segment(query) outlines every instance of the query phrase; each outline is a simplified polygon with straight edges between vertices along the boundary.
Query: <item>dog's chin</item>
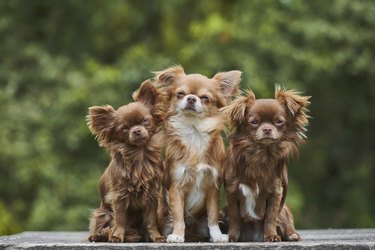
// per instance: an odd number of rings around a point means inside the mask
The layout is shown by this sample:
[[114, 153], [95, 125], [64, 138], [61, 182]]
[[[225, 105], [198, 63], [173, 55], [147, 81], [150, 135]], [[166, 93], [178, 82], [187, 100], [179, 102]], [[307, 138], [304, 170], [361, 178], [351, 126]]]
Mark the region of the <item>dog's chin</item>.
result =
[[184, 114], [184, 115], [195, 116], [200, 116], [202, 115], [202, 111], [196, 110], [195, 108], [191, 107], [186, 107], [182, 109], [180, 109], [180, 112]]
[[279, 138], [266, 137], [262, 137], [262, 138], [257, 139], [257, 142], [261, 144], [270, 145], [278, 142], [279, 140]]
[[146, 145], [149, 140], [149, 137], [147, 136], [143, 136], [145, 137], [135, 139], [131, 139], [129, 142], [129, 144], [133, 145], [131, 146], [136, 146], [138, 147]]

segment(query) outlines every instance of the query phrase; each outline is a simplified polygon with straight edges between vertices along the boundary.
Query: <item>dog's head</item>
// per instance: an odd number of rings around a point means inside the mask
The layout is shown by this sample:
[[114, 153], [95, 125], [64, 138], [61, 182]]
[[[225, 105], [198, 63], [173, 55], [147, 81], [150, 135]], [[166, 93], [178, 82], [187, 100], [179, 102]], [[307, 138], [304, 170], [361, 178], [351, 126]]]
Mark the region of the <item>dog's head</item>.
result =
[[228, 115], [230, 126], [234, 129], [234, 133], [238, 132], [249, 135], [250, 138], [258, 143], [264, 144], [268, 144], [290, 139], [295, 136], [302, 140], [305, 136], [304, 133], [308, 124], [307, 106], [308, 106], [310, 97], [300, 95], [294, 91], [281, 90], [279, 86], [276, 86], [275, 93], [275, 99], [256, 99], [253, 91], [248, 91], [245, 96], [240, 97], [227, 107], [222, 110]]
[[95, 106], [89, 108], [89, 113], [87, 117], [87, 122], [90, 130], [97, 138], [101, 146], [108, 147], [116, 145], [142, 146], [146, 144], [155, 131], [155, 124], [157, 119], [154, 114], [153, 110], [159, 94], [157, 90], [150, 81], [145, 81], [133, 95], [134, 102], [122, 106], [116, 110], [110, 106]]
[[199, 74], [185, 74], [184, 69], [180, 66], [175, 66], [156, 73], [156, 79], [161, 85], [168, 96], [170, 111], [192, 116], [205, 117], [216, 113], [218, 109], [224, 106], [229, 102], [230, 98], [238, 92], [239, 84], [241, 80], [241, 71], [231, 71], [218, 73], [212, 78], [207, 78], [206, 76]]

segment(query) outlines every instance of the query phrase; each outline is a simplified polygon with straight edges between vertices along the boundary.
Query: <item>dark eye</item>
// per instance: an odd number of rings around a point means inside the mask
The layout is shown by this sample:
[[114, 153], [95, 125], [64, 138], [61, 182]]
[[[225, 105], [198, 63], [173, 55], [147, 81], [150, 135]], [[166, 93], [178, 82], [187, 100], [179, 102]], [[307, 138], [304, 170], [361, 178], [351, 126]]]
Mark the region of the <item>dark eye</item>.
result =
[[148, 118], [144, 118], [143, 122], [141, 122], [145, 125], [149, 125], [150, 121], [150, 119]]
[[281, 126], [284, 125], [285, 121], [284, 123], [284, 120], [283, 120], [279, 118], [278, 119], [277, 118], [275, 122], [277, 126]]
[[180, 99], [184, 97], [185, 95], [186, 94], [182, 91], [179, 91], [179, 93], [178, 91], [176, 95], [178, 99]]
[[256, 126], [258, 125], [258, 121], [255, 119], [253, 120], [251, 120], [250, 123], [251, 125]]
[[203, 95], [202, 97], [201, 95], [201, 99], [205, 102], [209, 102], [210, 100], [210, 99], [207, 95]]

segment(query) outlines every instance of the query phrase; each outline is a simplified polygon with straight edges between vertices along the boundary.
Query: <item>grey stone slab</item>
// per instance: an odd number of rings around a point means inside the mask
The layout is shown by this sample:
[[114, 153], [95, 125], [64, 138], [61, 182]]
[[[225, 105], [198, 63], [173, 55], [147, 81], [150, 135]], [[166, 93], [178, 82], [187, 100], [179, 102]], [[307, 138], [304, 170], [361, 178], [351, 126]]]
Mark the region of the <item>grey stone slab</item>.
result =
[[39, 249], [43, 250], [48, 249], [75, 249], [79, 250], [98, 249], [132, 249], [136, 250], [151, 249], [185, 250], [198, 249], [202, 248], [212, 250], [253, 249], [280, 249], [284, 250], [295, 249], [375, 249], [375, 229], [327, 229], [323, 230], [299, 230], [303, 240], [298, 242], [262, 243], [255, 243], [251, 242], [243, 243], [186, 243], [178, 244], [166, 243], [162, 244], [150, 243], [123, 243], [119, 244], [109, 243], [93, 243], [87, 242], [88, 232], [25, 232], [14, 235], [0, 237], [0, 249]]

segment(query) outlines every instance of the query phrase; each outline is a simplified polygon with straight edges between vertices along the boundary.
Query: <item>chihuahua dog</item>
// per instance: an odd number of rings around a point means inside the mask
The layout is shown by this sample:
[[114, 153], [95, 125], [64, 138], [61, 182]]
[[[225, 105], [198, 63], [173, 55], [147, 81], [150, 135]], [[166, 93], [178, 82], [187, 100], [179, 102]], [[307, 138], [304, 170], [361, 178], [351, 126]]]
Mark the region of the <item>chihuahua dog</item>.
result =
[[100, 180], [99, 186], [101, 199], [101, 206], [93, 212], [90, 224], [90, 241], [128, 242], [141, 241], [165, 242], [166, 238], [160, 235], [157, 226], [157, 214], [158, 204], [162, 198], [160, 191], [162, 179], [162, 164], [160, 156], [162, 144], [162, 138], [160, 126], [162, 118], [162, 113], [158, 103], [159, 93], [151, 81], [145, 81], [133, 95], [134, 102], [130, 103], [115, 110], [110, 106], [98, 106], [90, 107], [87, 118], [89, 129], [96, 137], [100, 145], [108, 150], [111, 155], [111, 160]]
[[241, 71], [233, 71], [217, 73], [212, 79], [199, 74], [186, 74], [181, 66], [174, 66], [156, 74], [156, 80], [167, 97], [169, 108], [165, 124], [166, 135], [165, 168], [166, 186], [168, 190], [168, 195], [171, 212], [169, 223], [166, 227], [164, 233], [167, 237], [167, 242], [185, 242], [185, 224], [186, 226], [186, 241], [201, 241], [210, 239], [214, 242], [228, 242], [228, 236], [222, 233], [218, 225], [219, 201], [222, 172], [222, 164], [225, 154], [224, 145], [220, 134], [224, 126], [224, 119], [219, 109], [227, 105], [233, 95], [237, 93], [241, 77]]
[[304, 141], [305, 137], [304, 133], [308, 124], [307, 108], [310, 97], [306, 96], [300, 96], [297, 92], [282, 90], [276, 85], [275, 94], [275, 99], [256, 99], [253, 91], [248, 91], [246, 95], [238, 98], [222, 110], [229, 117], [229, 124], [232, 130], [229, 140], [230, 144], [226, 158], [226, 166], [224, 175], [228, 206], [229, 228], [229, 241], [289, 241], [297, 241], [301, 238], [295, 230], [292, 214], [284, 204], [286, 196], [288, 180], [287, 171], [287, 163], [290, 156], [296, 155], [299, 147]]

